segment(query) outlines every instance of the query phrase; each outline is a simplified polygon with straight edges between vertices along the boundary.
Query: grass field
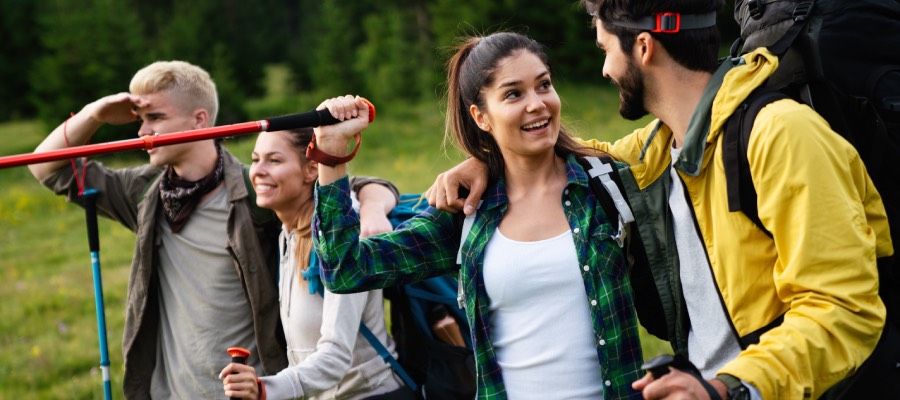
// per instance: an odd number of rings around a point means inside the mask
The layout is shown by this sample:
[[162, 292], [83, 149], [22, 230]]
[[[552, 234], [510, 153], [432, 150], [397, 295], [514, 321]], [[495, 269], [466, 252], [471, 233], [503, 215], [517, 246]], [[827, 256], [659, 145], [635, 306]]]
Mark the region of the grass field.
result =
[[[0, 399], [102, 399], [103, 394], [98, 365], [99, 359], [91, 270], [82, 210], [53, 195], [34, 180], [24, 167], [0, 170], [0, 297], [0, 393]], [[429, 186], [436, 175], [463, 159], [457, 151], [442, 152], [443, 114], [439, 102], [413, 104], [378, 104], [378, 119], [365, 133], [360, 153], [351, 165], [353, 174], [381, 176], [393, 180], [403, 192], [421, 192]], [[101, 256], [114, 397], [123, 398], [121, 390], [123, 367], [121, 347], [126, 289], [134, 238], [131, 232], [107, 220], [100, 220]], [[582, 137], [612, 140], [647, 122], [626, 122], [617, 115], [617, 92], [611, 87], [568, 86], [557, 83], [563, 99], [564, 120]], [[52, 128], [28, 121], [0, 123], [0, 156], [30, 152]], [[226, 146], [243, 160], [248, 161], [254, 136], [227, 140]], [[137, 154], [125, 157], [100, 157], [107, 164], [124, 165], [142, 162], [144, 155]], [[644, 337], [646, 358], [669, 350], [664, 343]], [[291, 100], [300, 111], [313, 108], [319, 102], [299, 97]]]

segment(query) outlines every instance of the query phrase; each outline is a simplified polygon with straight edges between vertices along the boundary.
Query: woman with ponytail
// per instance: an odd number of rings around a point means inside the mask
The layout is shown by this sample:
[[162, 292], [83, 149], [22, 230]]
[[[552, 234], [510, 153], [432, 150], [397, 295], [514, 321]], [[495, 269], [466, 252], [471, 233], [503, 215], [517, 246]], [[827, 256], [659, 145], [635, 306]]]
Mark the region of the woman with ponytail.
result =
[[[589, 178], [575, 158], [595, 153], [578, 145], [560, 123], [560, 100], [554, 88], [546, 54], [538, 42], [517, 33], [498, 33], [463, 41], [448, 64], [446, 137], [459, 145], [467, 154], [488, 164], [490, 178], [485, 195], [466, 237], [461, 237], [463, 221], [459, 217], [431, 208], [392, 231], [358, 239], [359, 223], [351, 207], [345, 164], [320, 165], [312, 237], [321, 260], [325, 285], [336, 292], [363, 291], [447, 274], [460, 275], [460, 303], [465, 305], [476, 355], [477, 399], [604, 399], [641, 398], [630, 386], [640, 375], [642, 357], [629, 277], [622, 251], [615, 241], [616, 230], [589, 187]], [[326, 100], [320, 105], [344, 122], [316, 129], [318, 151], [337, 157], [345, 155], [348, 141], [368, 125], [368, 108], [362, 100], [348, 96]]]
[[[359, 332], [360, 321], [364, 323], [396, 358], [394, 344], [386, 332], [381, 290], [345, 295], [337, 295], [324, 290], [319, 279], [318, 264], [312, 251], [311, 224], [314, 209], [313, 190], [318, 174], [317, 163], [306, 158], [305, 150], [312, 137], [312, 129], [303, 129], [260, 133], [253, 152], [250, 174], [258, 206], [273, 210], [283, 225], [279, 240], [280, 257], [279, 290], [280, 314], [286, 340], [289, 367], [275, 375], [257, 378], [254, 368], [240, 364], [229, 364], [221, 373], [226, 397], [247, 399], [413, 399], [413, 393], [409, 391]], [[386, 215], [397, 203], [397, 190], [389, 182], [370, 178], [355, 178], [351, 184], [359, 200], [363, 224], [368, 232], [378, 232], [392, 229]]]

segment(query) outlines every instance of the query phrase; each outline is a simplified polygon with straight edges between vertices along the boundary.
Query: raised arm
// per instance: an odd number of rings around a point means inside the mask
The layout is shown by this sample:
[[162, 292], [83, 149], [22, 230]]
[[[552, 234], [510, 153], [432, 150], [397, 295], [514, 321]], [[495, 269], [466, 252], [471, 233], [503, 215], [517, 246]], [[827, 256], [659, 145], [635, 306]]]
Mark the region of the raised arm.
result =
[[[325, 101], [318, 106], [316, 110], [328, 109], [334, 117], [344, 122], [338, 124], [322, 126], [315, 129], [314, 145], [322, 152], [337, 157], [341, 157], [347, 155], [347, 146], [351, 138], [360, 133], [368, 126], [368, 106], [360, 97], [346, 96], [334, 98]], [[344, 162], [331, 166], [319, 161], [319, 185], [327, 185], [343, 177], [346, 173], [346, 167]]]
[[[360, 239], [360, 216], [351, 208], [350, 189], [345, 167], [341, 162], [330, 166], [320, 162], [318, 184], [316, 190], [316, 209], [313, 223], [314, 245], [321, 262], [323, 279], [328, 290], [339, 293], [357, 292], [420, 280], [456, 271], [455, 257], [459, 239], [459, 233], [452, 216], [432, 209], [414, 218], [405, 228]], [[316, 146], [322, 151], [335, 157], [347, 155], [347, 145], [352, 137], [368, 126], [368, 106], [359, 98], [345, 96], [327, 100], [320, 105], [319, 109], [327, 109], [342, 123], [316, 128]]]
[[452, 215], [430, 208], [409, 220], [402, 228], [360, 239], [360, 224], [358, 215], [351, 206], [349, 184], [346, 176], [330, 184], [317, 186], [316, 211], [313, 222], [313, 242], [321, 263], [323, 280], [328, 290], [338, 293], [357, 292], [423, 280], [435, 276], [455, 273], [458, 269], [455, 261], [459, 243], [459, 226]]
[[[144, 107], [149, 104], [146, 100], [138, 96], [123, 92], [101, 98], [87, 105], [79, 112], [53, 130], [35, 150], [34, 153], [39, 153], [71, 147], [85, 144], [100, 127], [105, 124], [119, 125], [135, 121], [138, 117], [134, 110], [135, 107]], [[59, 169], [67, 165], [68, 161], [61, 160], [38, 164], [33, 164], [28, 166], [34, 177], [40, 181]]]

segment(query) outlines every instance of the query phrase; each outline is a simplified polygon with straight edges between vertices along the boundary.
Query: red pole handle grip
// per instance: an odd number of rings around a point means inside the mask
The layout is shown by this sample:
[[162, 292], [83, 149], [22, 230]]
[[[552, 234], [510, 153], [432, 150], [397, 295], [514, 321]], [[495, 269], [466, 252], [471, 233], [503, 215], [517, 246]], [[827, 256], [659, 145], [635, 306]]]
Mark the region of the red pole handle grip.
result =
[[[247, 360], [251, 354], [249, 350], [239, 347], [232, 347], [226, 350], [231, 356], [231, 363], [246, 364]], [[230, 399], [239, 400], [234, 398]]]

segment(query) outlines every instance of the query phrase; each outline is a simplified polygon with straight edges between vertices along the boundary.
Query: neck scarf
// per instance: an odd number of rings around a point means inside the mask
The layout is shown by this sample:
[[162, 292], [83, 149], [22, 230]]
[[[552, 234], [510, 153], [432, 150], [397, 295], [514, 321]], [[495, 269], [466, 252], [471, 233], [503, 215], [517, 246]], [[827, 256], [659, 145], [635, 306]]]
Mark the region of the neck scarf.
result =
[[202, 197], [214, 189], [222, 182], [224, 173], [222, 148], [217, 145], [217, 161], [215, 169], [208, 175], [195, 182], [188, 181], [178, 176], [172, 166], [167, 166], [159, 185], [160, 191], [160, 197], [166, 218], [173, 233], [177, 233], [183, 228], [192, 212], [196, 207]]

